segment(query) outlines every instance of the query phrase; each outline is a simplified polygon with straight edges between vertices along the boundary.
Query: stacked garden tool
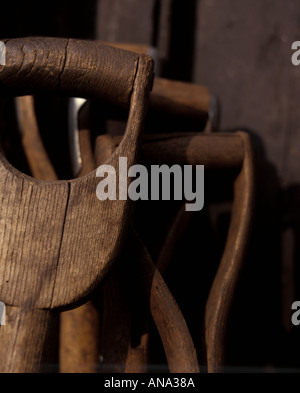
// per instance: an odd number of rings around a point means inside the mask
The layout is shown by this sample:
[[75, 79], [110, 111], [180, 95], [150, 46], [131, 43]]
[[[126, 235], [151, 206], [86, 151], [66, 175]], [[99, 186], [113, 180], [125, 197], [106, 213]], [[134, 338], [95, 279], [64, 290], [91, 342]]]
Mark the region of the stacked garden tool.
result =
[[[250, 235], [254, 204], [254, 168], [251, 140], [245, 132], [222, 133], [218, 131], [218, 102], [204, 86], [159, 78], [153, 74], [153, 61], [149, 47], [67, 39], [33, 37], [3, 40], [6, 46], [6, 65], [0, 68], [1, 113], [0, 194], [0, 301], [6, 304], [6, 325], [0, 327], [0, 372], [136, 372], [167, 371], [173, 373], [199, 373], [202, 368], [211, 372], [220, 372], [226, 364], [226, 340], [235, 291], [246, 256]], [[127, 157], [128, 166], [140, 163], [148, 167], [152, 165], [205, 165], [205, 208], [198, 212], [185, 211], [185, 201], [115, 200], [98, 200], [96, 190], [99, 180], [95, 173], [100, 164], [114, 167], [119, 180], [119, 157]], [[224, 224], [222, 233], [212, 205], [218, 200], [229, 201], [229, 223]], [[210, 195], [211, 182], [220, 184], [220, 195]]]

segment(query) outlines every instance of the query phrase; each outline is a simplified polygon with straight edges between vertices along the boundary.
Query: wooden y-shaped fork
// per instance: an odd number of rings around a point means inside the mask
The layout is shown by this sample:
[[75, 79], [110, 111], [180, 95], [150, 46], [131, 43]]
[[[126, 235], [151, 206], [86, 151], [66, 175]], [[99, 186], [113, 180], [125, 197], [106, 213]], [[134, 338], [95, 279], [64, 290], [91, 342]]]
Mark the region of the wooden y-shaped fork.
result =
[[[48, 335], [55, 320], [55, 310], [80, 304], [93, 290], [108, 272], [118, 253], [127, 227], [130, 200], [100, 201], [96, 195], [97, 180], [95, 171], [81, 178], [73, 180], [48, 182], [35, 179], [20, 172], [9, 164], [1, 151], [0, 160], [0, 299], [7, 307], [7, 324], [0, 330], [0, 372], [34, 372], [39, 371], [45, 351]], [[130, 109], [125, 135], [119, 147], [106, 163], [114, 167], [118, 176], [119, 156], [127, 157], [129, 165], [133, 165], [136, 160], [152, 79], [153, 61], [148, 57], [86, 41], [50, 38], [26, 38], [22, 39], [3, 40], [6, 46], [6, 65], [0, 68], [0, 93], [2, 97], [48, 92], [88, 98], [99, 98]]]

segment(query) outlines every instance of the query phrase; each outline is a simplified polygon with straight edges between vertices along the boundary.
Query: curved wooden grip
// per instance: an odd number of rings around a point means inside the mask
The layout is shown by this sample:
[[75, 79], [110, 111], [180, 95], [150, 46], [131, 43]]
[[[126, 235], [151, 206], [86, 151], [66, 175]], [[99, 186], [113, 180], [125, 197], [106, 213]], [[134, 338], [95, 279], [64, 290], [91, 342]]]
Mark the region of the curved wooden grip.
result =
[[237, 132], [244, 144], [244, 156], [242, 168], [235, 181], [234, 186], [234, 198], [230, 225], [222, 258], [215, 277], [207, 300], [205, 315], [205, 331], [207, 351], [207, 360], [208, 372], [224, 372], [226, 335], [236, 288], [239, 280], [246, 256], [252, 229], [255, 209], [255, 183], [254, 154], [250, 136], [244, 132]]
[[125, 107], [129, 107], [132, 92], [140, 57], [145, 56], [117, 48], [110, 47], [98, 42], [81, 40], [43, 37], [29, 37], [31, 38], [8, 39], [3, 41], [6, 45], [6, 65], [0, 68], [0, 95], [25, 95], [43, 91], [59, 93], [73, 96], [89, 98], [98, 98]]

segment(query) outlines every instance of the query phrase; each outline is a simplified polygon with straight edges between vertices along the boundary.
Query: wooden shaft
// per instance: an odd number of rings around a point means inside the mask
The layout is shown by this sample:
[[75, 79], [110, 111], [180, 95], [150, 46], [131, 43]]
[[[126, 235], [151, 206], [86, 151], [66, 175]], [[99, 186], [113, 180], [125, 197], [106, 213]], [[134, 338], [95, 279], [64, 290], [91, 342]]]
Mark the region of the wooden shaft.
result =
[[34, 96], [23, 96], [21, 97], [16, 97], [16, 102], [17, 114], [22, 140], [22, 144], [31, 172], [34, 178], [49, 181], [57, 180], [57, 176], [46, 151], [39, 133], [38, 125], [34, 109]]
[[49, 366], [54, 363], [55, 351], [49, 351], [50, 347], [46, 348], [44, 343], [52, 342], [51, 332], [56, 331], [57, 319], [57, 313], [45, 310], [23, 308], [6, 306], [6, 325], [1, 327], [0, 334], [0, 373], [33, 373], [40, 372], [42, 363], [48, 362]]
[[225, 346], [227, 329], [234, 295], [238, 280], [245, 260], [253, 222], [254, 213], [255, 191], [255, 184], [253, 154], [250, 136], [245, 133], [240, 132], [239, 135], [245, 146], [245, 156], [243, 165], [234, 185], [234, 199], [229, 230], [225, 247], [220, 264], [208, 297], [205, 313], [205, 334], [207, 351], [208, 372], [223, 372], [225, 360]]
[[169, 369], [171, 373], [199, 373], [199, 366], [196, 351], [185, 320], [175, 300], [158, 270], [154, 264], [146, 248], [135, 231], [133, 229], [133, 235], [139, 262], [139, 270], [146, 295], [148, 296], [149, 300], [151, 314], [158, 330], [163, 344], [168, 363]]
[[[240, 136], [236, 134], [219, 134], [179, 133], [174, 134], [154, 134], [144, 135], [141, 153], [141, 158], [143, 162], [154, 164], [166, 164], [170, 165], [174, 164], [191, 165], [204, 165], [208, 168], [219, 168], [240, 169], [243, 163], [244, 151], [244, 145]], [[120, 143], [121, 138], [115, 135], [114, 139], [116, 146]]]
[[[150, 99], [149, 107], [155, 110], [177, 116], [182, 116], [194, 119], [202, 119], [207, 117], [211, 106], [211, 94], [207, 88], [198, 84], [172, 80], [164, 79], [166, 78], [155, 77], [154, 81], [153, 90]], [[154, 56], [155, 62], [159, 61], [155, 55], [154, 48], [147, 45], [127, 43], [106, 43], [107, 45], [146, 55]]]
[[127, 353], [125, 368], [125, 373], [146, 373], [148, 370], [149, 355], [150, 343], [150, 338], [149, 333], [144, 333], [140, 338], [140, 343], [134, 349], [130, 343]]
[[150, 101], [150, 108], [167, 114], [178, 116], [183, 116], [192, 119], [207, 117], [211, 103], [211, 95], [206, 87], [196, 84], [159, 78], [155, 78], [154, 83], [153, 90]]

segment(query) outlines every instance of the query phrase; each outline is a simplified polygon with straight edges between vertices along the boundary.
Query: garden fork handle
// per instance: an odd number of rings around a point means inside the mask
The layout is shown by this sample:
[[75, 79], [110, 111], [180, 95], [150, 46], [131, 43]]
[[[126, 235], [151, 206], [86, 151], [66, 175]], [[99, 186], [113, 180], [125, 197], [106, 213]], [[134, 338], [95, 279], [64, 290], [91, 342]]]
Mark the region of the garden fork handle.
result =
[[[128, 201], [114, 202], [101, 210], [94, 191], [95, 177], [93, 173], [79, 181], [44, 182], [28, 178], [7, 163], [5, 157], [0, 154], [0, 193], [9, 197], [2, 201], [1, 207], [7, 216], [1, 222], [6, 232], [2, 244], [5, 255], [1, 259], [1, 289], [0, 298], [7, 306], [7, 323], [0, 332], [0, 372], [35, 372], [40, 370], [48, 339], [48, 334], [56, 330], [52, 328], [56, 318], [56, 309], [60, 307], [73, 306], [84, 300], [101, 281], [114, 261], [125, 233], [129, 208]], [[0, 95], [5, 97], [47, 92], [87, 98], [97, 98], [130, 108], [127, 126], [121, 146], [109, 160], [109, 164], [116, 166], [119, 156], [127, 156], [129, 166], [135, 163], [147, 107], [149, 92], [151, 87], [153, 66], [151, 58], [112, 48], [93, 42], [52, 38], [23, 38], [4, 41], [6, 45], [6, 65], [0, 67]], [[78, 219], [81, 224], [84, 208], [92, 213], [89, 223], [91, 229], [88, 238], [85, 225], [75, 225], [79, 232], [71, 233], [72, 223]], [[16, 189], [22, 189], [20, 198], [9, 198]], [[101, 225], [105, 220], [112, 231], [105, 231]], [[90, 240], [93, 244], [94, 253], [88, 254]], [[100, 236], [106, 237], [113, 232], [113, 237], [107, 242]], [[13, 252], [8, 251], [10, 242], [14, 244]], [[86, 204], [80, 205], [82, 198], [86, 198]], [[84, 270], [81, 265], [82, 259], [86, 261]], [[76, 235], [74, 254], [71, 249], [75, 244], [73, 240]], [[15, 209], [19, 212], [17, 218], [13, 213]], [[21, 250], [16, 257], [14, 250]], [[34, 208], [28, 209], [29, 202]], [[78, 213], [78, 205], [83, 206]], [[91, 240], [94, 235], [97, 241]]]
[[96, 98], [124, 107], [129, 108], [132, 93], [140, 57], [150, 57], [108, 46], [98, 42], [81, 40], [46, 37], [32, 37], [2, 40], [6, 46], [6, 65], [0, 67], [0, 96], [14, 95], [29, 95], [44, 92], [51, 92], [75, 97]]

